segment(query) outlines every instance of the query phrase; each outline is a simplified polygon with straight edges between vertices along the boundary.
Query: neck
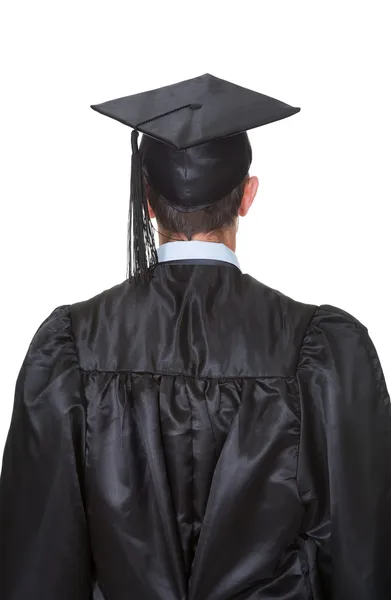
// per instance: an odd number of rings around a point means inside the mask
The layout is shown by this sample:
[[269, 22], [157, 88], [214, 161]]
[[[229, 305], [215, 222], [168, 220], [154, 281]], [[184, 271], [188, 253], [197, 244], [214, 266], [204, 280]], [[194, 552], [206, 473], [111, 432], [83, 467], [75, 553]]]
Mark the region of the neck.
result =
[[[219, 243], [222, 243], [234, 252], [236, 249], [236, 227], [231, 227], [229, 228], [215, 231], [208, 233], [204, 233], [194, 234], [191, 238], [191, 240], [203, 241]], [[160, 227], [158, 227], [159, 239], [159, 246], [172, 241], [189, 241], [187, 237], [183, 234], [179, 234], [166, 231]]]

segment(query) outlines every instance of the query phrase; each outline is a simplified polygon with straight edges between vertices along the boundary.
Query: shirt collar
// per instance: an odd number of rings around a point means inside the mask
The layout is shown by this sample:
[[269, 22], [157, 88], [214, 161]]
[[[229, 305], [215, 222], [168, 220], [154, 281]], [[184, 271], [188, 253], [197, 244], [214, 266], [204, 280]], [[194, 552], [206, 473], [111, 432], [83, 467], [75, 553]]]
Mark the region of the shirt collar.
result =
[[189, 259], [207, 259], [218, 260], [234, 264], [240, 269], [238, 258], [234, 252], [223, 243], [195, 240], [184, 240], [180, 241], [167, 242], [161, 245], [157, 250], [158, 258], [159, 262], [165, 262], [174, 260]]

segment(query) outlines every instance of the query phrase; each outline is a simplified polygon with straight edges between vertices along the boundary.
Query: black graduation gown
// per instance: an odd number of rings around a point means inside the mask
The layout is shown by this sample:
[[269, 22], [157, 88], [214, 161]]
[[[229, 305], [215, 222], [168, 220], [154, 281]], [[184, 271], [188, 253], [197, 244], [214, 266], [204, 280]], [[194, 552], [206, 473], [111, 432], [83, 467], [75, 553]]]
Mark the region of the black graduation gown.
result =
[[40, 326], [32, 340], [17, 379], [13, 414], [4, 452], [0, 489], [0, 599], [10, 600], [391, 600], [391, 403], [379, 359], [366, 327], [351, 315], [334, 306], [303, 304], [253, 279], [228, 263], [198, 264], [161, 264], [156, 267], [154, 281], [136, 289], [126, 281], [88, 300], [56, 308]]

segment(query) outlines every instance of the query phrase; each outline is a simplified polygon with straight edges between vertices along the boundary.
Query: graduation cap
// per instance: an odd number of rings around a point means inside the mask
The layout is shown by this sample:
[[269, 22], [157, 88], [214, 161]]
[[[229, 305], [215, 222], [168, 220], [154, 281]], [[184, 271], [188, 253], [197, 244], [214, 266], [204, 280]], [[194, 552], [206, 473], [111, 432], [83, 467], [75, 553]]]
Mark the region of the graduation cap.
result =
[[[221, 199], [241, 183], [248, 172], [252, 158], [251, 148], [247, 133], [251, 129], [291, 116], [301, 110], [283, 102], [208, 74], [160, 88], [90, 106], [96, 111], [131, 127], [132, 162], [128, 233], [128, 275], [139, 281], [147, 280], [158, 261], [151, 221], [149, 217], [144, 179], [166, 202], [179, 211], [191, 212], [202, 209]], [[138, 144], [139, 132], [144, 133], [139, 149]]]

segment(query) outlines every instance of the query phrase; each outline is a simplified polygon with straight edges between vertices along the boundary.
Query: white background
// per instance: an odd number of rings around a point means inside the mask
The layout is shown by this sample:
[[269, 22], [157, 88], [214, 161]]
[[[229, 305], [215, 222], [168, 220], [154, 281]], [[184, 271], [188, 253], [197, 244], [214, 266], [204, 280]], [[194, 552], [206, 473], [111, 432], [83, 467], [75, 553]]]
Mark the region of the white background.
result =
[[299, 0], [179, 2], [70, 0], [66, 2], [16, 0], [3, 3], [0, 18], [1, 92], [0, 98], [1, 222], [1, 344], [2, 390], [0, 406], [0, 455], [3, 448], [11, 414], [16, 377], [32, 337], [39, 325], [57, 305], [83, 300], [126, 279], [126, 240], [130, 162], [130, 129], [91, 111], [89, 105], [197, 76], [207, 72], [280, 99], [303, 109], [297, 116], [250, 132], [254, 156], [252, 172], [260, 177], [260, 192], [248, 216], [241, 220], [237, 250], [242, 270], [301, 302], [334, 304], [353, 314], [367, 326], [378, 351], [389, 387], [391, 383], [390, 264], [390, 184], [391, 95], [389, 86], [391, 49], [387, 1], [335, 1], [319, 2]]

